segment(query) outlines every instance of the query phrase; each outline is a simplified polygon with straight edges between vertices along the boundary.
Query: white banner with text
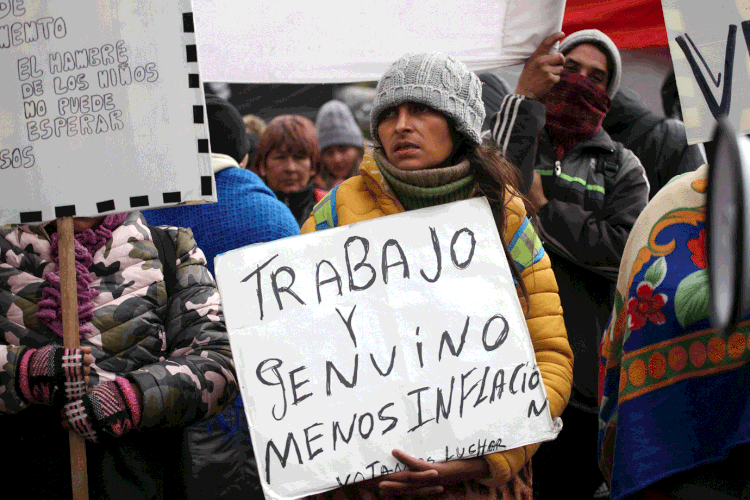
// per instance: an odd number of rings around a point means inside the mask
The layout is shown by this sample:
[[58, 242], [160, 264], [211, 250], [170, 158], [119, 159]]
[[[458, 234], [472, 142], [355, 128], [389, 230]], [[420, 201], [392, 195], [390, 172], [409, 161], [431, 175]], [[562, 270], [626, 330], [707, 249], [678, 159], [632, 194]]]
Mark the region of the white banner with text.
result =
[[750, 2], [746, 0], [717, 0], [710, 2], [697, 2], [689, 0], [662, 0], [665, 21], [687, 137], [690, 144], [711, 141], [716, 120], [719, 116], [726, 115], [738, 133], [750, 134]]
[[480, 198], [386, 217], [268, 243], [253, 245], [216, 257], [216, 273], [262, 484], [268, 499], [292, 499], [401, 470], [403, 466], [390, 454], [396, 447], [415, 457], [437, 462], [474, 457], [555, 438], [560, 429], [549, 413], [548, 401], [516, 289], [487, 200]]
[[190, 0], [163, 0], [155, 3], [132, 0], [4, 0], [0, 2], [0, 87], [4, 92], [0, 112], [0, 223], [39, 223], [66, 216], [92, 216], [181, 203], [216, 201], [203, 99], [198, 68], [194, 18]]

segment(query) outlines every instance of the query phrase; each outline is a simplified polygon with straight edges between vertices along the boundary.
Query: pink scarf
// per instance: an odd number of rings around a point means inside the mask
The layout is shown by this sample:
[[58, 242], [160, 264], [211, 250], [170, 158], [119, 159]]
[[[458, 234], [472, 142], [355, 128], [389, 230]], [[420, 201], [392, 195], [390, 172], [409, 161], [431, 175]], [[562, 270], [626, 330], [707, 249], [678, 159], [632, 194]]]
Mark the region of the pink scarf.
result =
[[[128, 213], [107, 215], [100, 225], [95, 229], [88, 229], [74, 235], [75, 266], [76, 272], [79, 326], [79, 334], [92, 333], [90, 321], [93, 317], [94, 305], [93, 301], [99, 294], [98, 290], [90, 289], [89, 285], [93, 280], [88, 268], [93, 264], [93, 256], [112, 236], [112, 231], [123, 223]], [[54, 271], [46, 274], [45, 279], [51, 284], [42, 291], [42, 299], [38, 304], [39, 308], [37, 315], [38, 320], [62, 337], [63, 334], [59, 258], [58, 235], [56, 231], [51, 237], [51, 252], [55, 267]]]

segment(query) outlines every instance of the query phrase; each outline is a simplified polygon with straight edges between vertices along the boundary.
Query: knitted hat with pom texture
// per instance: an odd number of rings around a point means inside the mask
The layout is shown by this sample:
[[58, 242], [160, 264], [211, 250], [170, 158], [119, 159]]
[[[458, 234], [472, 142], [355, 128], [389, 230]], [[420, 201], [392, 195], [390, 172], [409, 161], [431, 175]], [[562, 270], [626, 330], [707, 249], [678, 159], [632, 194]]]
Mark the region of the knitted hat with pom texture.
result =
[[377, 145], [382, 147], [377, 132], [381, 116], [386, 109], [407, 102], [420, 103], [442, 113], [452, 121], [457, 131], [463, 135], [472, 143], [476, 145], [481, 144], [481, 129], [485, 116], [485, 111], [481, 96], [481, 83], [478, 77], [461, 62], [449, 56], [437, 52], [431, 53], [406, 54], [394, 63], [381, 78], [377, 86], [370, 122], [372, 136]]

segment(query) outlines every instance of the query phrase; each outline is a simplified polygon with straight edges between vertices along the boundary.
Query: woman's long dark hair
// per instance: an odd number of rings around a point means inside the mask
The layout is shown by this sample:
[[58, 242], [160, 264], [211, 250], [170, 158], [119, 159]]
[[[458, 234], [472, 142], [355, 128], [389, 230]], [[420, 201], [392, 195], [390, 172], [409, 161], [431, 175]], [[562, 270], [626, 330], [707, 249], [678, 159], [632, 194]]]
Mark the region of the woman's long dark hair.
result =
[[[478, 146], [469, 145], [466, 141], [461, 141], [456, 155], [468, 159], [471, 165], [475, 180], [474, 196], [484, 196], [488, 199], [500, 236], [504, 251], [512, 273], [522, 293], [526, 303], [526, 313], [529, 314], [529, 294], [518, 268], [503, 237], [507, 226], [507, 213], [515, 210], [508, 205], [513, 197], [517, 197], [522, 201], [526, 211], [526, 216], [533, 220], [536, 214], [536, 209], [527, 197], [523, 195], [520, 188], [522, 181], [519, 169], [503, 156], [496, 144], [490, 140], [486, 140]], [[525, 214], [517, 213], [520, 218]]]

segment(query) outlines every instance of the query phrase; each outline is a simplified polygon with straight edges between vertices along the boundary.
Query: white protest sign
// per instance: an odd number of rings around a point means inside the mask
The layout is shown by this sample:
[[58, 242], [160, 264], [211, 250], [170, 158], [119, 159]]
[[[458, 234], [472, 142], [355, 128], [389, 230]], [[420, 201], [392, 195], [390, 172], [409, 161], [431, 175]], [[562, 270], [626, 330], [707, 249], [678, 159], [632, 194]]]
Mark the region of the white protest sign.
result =
[[211, 0], [194, 0], [197, 26], [201, 35], [200, 56], [206, 81], [249, 83], [324, 83], [378, 80], [392, 63], [407, 52], [441, 52], [449, 54], [464, 62], [474, 72], [523, 63], [546, 37], [559, 30], [562, 24], [565, 2], [553, 0], [474, 0], [458, 2], [404, 2], [400, 0], [327, 0], [320, 2], [280, 2], [276, 0], [254, 0], [250, 2], [219, 2]]
[[734, 128], [743, 133], [750, 133], [750, 3], [746, 0], [717, 0], [710, 2], [697, 2], [689, 0], [662, 0], [665, 22], [688, 140], [690, 144], [711, 141], [716, 118], [721, 115], [727, 115]]
[[438, 462], [478, 456], [554, 438], [559, 429], [553, 421], [524, 316], [487, 200], [480, 198], [429, 208], [239, 249], [216, 258], [217, 278], [264, 492], [269, 499], [292, 499], [396, 471], [403, 467], [390, 455], [394, 447], [425, 460]]
[[190, 0], [161, 0], [157, 3], [132, 0], [0, 0], [0, 87], [5, 93], [0, 105], [0, 223], [36, 223], [66, 216], [90, 216], [188, 202], [216, 201], [202, 91], [198, 69], [193, 17]]

